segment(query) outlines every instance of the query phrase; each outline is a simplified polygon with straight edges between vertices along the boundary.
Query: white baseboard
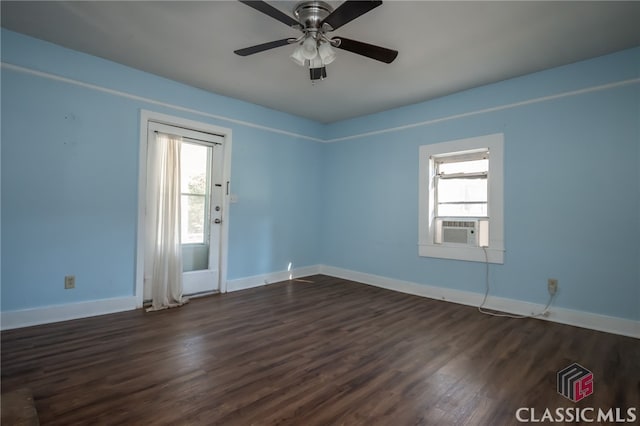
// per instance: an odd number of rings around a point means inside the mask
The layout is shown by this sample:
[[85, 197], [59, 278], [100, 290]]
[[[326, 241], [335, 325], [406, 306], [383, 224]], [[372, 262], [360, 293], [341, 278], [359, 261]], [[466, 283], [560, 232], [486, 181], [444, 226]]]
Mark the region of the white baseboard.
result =
[[73, 303], [62, 305], [56, 305], [12, 311], [5, 311], [1, 313], [0, 329], [5, 330], [31, 326], [75, 319], [101, 315], [136, 309], [136, 299], [133, 295], [129, 297], [114, 298], [82, 302]]
[[[227, 291], [236, 291], [317, 274], [323, 274], [400, 292], [477, 307], [482, 302], [483, 294], [409, 282], [371, 274], [324, 265], [314, 265], [294, 269], [290, 271], [281, 271], [227, 281]], [[136, 309], [136, 296], [115, 298], [2, 312], [0, 318], [0, 329], [5, 330], [120, 312]], [[582, 311], [556, 307], [552, 305], [549, 317], [537, 317], [544, 320], [637, 338], [640, 338], [640, 321], [626, 319]], [[545, 305], [500, 297], [490, 296], [486, 304], [486, 308], [518, 315], [529, 315], [543, 311]]]
[[[41, 307], [1, 312], [0, 319], [0, 329], [5, 330], [64, 321], [126, 311], [136, 309], [137, 296], [115, 298]], [[306, 276], [318, 274], [320, 269], [319, 265], [297, 268], [290, 271], [281, 271], [250, 277], [227, 281], [227, 291], [235, 291]]]
[[320, 265], [315, 265], [292, 269], [290, 272], [286, 270], [237, 279], [227, 281], [227, 292], [242, 290], [257, 287], [274, 283], [316, 274], [320, 273]]
[[[472, 306], [479, 306], [482, 302], [483, 294], [409, 282], [325, 265], [320, 265], [319, 273], [391, 290], [410, 294]], [[638, 321], [557, 307], [551, 306], [548, 317], [536, 317], [539, 319], [631, 337], [640, 338], [640, 321]], [[517, 315], [530, 315], [540, 313], [544, 310], [545, 305], [499, 297], [489, 296], [485, 305], [487, 309], [499, 311]]]

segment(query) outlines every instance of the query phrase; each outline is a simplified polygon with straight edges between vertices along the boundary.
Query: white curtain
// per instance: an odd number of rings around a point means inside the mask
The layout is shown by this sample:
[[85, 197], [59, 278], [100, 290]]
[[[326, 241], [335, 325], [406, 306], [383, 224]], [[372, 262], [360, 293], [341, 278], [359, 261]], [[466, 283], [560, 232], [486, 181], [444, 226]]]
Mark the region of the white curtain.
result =
[[151, 288], [152, 306], [146, 311], [154, 311], [182, 305], [187, 301], [183, 296], [182, 270], [181, 223], [180, 208], [181, 197], [180, 176], [180, 157], [182, 138], [157, 132], [155, 140], [149, 143], [147, 155], [147, 189], [146, 230], [147, 238], [145, 250], [145, 280]]

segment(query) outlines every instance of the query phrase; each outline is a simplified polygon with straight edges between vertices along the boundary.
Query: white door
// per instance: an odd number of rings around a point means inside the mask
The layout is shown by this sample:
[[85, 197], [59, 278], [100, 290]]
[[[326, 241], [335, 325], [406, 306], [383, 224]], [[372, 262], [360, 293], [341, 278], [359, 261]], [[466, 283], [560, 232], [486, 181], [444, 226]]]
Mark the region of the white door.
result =
[[[182, 136], [181, 153], [181, 236], [183, 263], [183, 294], [188, 295], [205, 292], [219, 291], [220, 281], [220, 249], [223, 200], [223, 138], [220, 136], [153, 122], [149, 122], [148, 131], [148, 144], [154, 143], [157, 132]], [[148, 280], [144, 281], [144, 300], [151, 299], [151, 290]]]

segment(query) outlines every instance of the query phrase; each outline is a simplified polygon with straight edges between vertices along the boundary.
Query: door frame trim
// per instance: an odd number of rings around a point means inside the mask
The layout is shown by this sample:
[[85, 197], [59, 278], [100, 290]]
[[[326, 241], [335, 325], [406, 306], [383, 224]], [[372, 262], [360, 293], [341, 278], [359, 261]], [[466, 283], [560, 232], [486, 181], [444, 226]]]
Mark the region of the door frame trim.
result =
[[[225, 189], [230, 187], [231, 167], [232, 129], [147, 110], [140, 109], [139, 132], [138, 205], [136, 248], [136, 255], [135, 286], [134, 290], [137, 308], [143, 307], [144, 283], [145, 233], [146, 183], [146, 168], [148, 136], [147, 130], [149, 121], [175, 126], [187, 128], [208, 133], [220, 134], [225, 139], [222, 145], [223, 153], [223, 184]], [[230, 194], [223, 192], [222, 203], [222, 219], [220, 241], [219, 283], [220, 293], [227, 292], [228, 235]]]

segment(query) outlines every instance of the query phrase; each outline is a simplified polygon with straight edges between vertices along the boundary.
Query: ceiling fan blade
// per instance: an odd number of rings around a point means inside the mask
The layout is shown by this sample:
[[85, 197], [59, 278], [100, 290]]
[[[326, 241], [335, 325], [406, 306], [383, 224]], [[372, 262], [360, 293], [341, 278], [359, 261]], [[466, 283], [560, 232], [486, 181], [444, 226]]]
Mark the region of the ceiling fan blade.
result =
[[378, 46], [341, 37], [336, 37], [331, 40], [340, 40], [340, 44], [335, 47], [344, 50], [374, 59], [388, 64], [394, 61], [398, 54], [398, 51]]
[[263, 1], [247, 1], [239, 0], [240, 2], [245, 4], [281, 22], [290, 27], [300, 25], [295, 19]]
[[249, 47], [233, 51], [238, 55], [242, 56], [246, 56], [261, 52], [267, 50], [275, 48], [289, 44], [289, 38], [283, 39], [269, 42]]
[[343, 3], [323, 20], [322, 24], [327, 23], [335, 30], [375, 8], [381, 5], [383, 1], [358, 1], [348, 0]]

